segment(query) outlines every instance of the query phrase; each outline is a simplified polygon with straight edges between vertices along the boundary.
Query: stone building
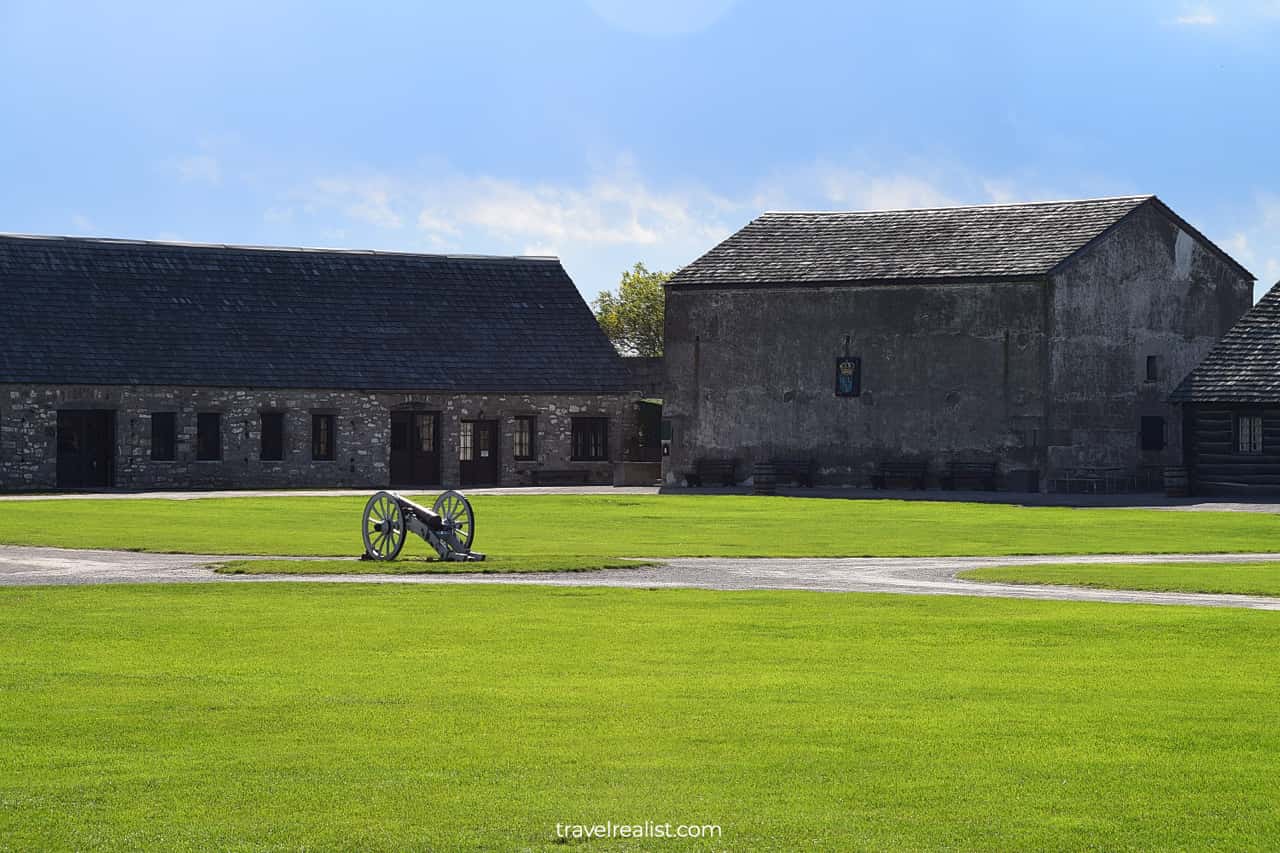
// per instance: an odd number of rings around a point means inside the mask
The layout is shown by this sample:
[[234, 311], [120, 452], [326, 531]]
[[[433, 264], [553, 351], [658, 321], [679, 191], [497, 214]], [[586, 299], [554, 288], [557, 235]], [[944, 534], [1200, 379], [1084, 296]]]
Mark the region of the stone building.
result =
[[113, 487], [132, 488], [475, 485], [544, 482], [613, 482], [615, 464], [627, 461], [639, 393], [631, 391], [627, 371], [559, 262], [550, 258], [442, 256], [373, 252], [192, 245], [50, 237], [0, 236], [0, 490]]
[[781, 458], [814, 460], [819, 482], [865, 484], [882, 462], [909, 459], [925, 462], [934, 481], [955, 461], [995, 462], [1004, 481], [1050, 485], [1085, 468], [1133, 476], [1181, 459], [1181, 430], [1167, 396], [1251, 304], [1252, 275], [1152, 195], [1094, 200], [849, 213], [766, 213], [674, 275], [666, 290], [664, 414], [671, 424], [671, 450], [663, 471], [667, 483], [679, 483], [701, 458], [739, 459], [738, 480], [749, 476], [751, 463]]
[[1242, 317], [1174, 391], [1170, 399], [1183, 410], [1185, 464], [1193, 494], [1280, 494], [1280, 287], [1279, 283]]

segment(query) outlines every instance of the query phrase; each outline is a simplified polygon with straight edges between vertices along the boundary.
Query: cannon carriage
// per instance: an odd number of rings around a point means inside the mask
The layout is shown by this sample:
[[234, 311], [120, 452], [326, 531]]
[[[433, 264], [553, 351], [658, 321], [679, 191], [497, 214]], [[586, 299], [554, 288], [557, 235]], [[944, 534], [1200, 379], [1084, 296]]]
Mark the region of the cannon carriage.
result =
[[442, 561], [483, 561], [486, 555], [471, 550], [475, 529], [474, 512], [468, 500], [459, 492], [450, 490], [441, 494], [430, 509], [420, 505], [395, 492], [379, 491], [370, 498], [364, 510], [362, 532], [365, 549], [364, 559], [393, 560], [399, 555], [410, 531], [430, 544]]

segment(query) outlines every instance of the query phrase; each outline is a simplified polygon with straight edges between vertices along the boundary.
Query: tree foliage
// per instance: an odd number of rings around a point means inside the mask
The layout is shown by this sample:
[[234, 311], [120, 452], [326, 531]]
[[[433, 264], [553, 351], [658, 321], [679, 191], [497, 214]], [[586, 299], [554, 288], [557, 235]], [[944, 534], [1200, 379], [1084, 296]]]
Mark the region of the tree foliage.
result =
[[671, 277], [669, 272], [647, 270], [643, 262], [637, 262], [632, 269], [623, 273], [617, 292], [603, 291], [592, 304], [598, 323], [618, 350], [625, 355], [662, 356], [663, 350], [664, 283]]

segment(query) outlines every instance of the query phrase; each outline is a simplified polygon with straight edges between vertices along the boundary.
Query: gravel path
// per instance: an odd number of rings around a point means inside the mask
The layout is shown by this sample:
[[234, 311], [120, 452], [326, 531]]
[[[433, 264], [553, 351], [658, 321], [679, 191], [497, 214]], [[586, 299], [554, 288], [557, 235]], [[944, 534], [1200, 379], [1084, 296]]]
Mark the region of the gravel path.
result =
[[[470, 574], [436, 575], [219, 575], [207, 567], [210, 562], [253, 557], [143, 554], [127, 552], [71, 550], [0, 545], [0, 586], [209, 582], [234, 583], [277, 582], [382, 583], [436, 584], [478, 583], [649, 588], [760, 589], [974, 596], [1031, 599], [1206, 606], [1280, 610], [1280, 598], [1234, 595], [1103, 590], [1058, 586], [1016, 585], [958, 580], [955, 573], [971, 568], [998, 565], [1075, 562], [1165, 562], [1206, 560], [1206, 555], [1123, 555], [962, 558], [810, 558], [800, 559], [676, 558], [665, 560], [663, 566], [593, 572], [498, 575]], [[1232, 562], [1280, 560], [1280, 554], [1212, 555], [1214, 561]]]
[[[1007, 504], [1021, 506], [1059, 506], [1106, 509], [1142, 509], [1201, 512], [1247, 512], [1280, 514], [1280, 503], [1273, 500], [1237, 500], [1202, 498], [1169, 498], [1157, 493], [1138, 493], [1103, 495], [1049, 493], [1045, 494], [955, 490], [872, 490], [865, 487], [821, 487], [814, 488], [779, 488], [779, 496], [818, 499], [879, 500]], [[82, 493], [0, 494], [0, 502], [43, 500], [138, 500], [142, 499], [183, 500], [226, 498], [370, 496], [375, 489], [228, 490], [127, 492], [115, 490]], [[523, 487], [483, 487], [466, 489], [467, 495], [598, 495], [603, 496], [677, 494], [697, 495], [722, 494], [750, 495], [747, 488], [709, 489], [660, 488], [656, 486], [575, 486]], [[433, 494], [437, 489], [406, 489], [407, 494]]]

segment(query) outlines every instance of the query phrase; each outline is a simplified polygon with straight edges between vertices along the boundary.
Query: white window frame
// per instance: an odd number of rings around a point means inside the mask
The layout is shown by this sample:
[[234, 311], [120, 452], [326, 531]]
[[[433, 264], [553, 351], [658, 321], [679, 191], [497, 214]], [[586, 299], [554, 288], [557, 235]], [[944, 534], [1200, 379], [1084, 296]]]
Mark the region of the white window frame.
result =
[[1263, 454], [1263, 417], [1259, 414], [1239, 414], [1236, 418], [1236, 449], [1238, 454], [1259, 455]]

